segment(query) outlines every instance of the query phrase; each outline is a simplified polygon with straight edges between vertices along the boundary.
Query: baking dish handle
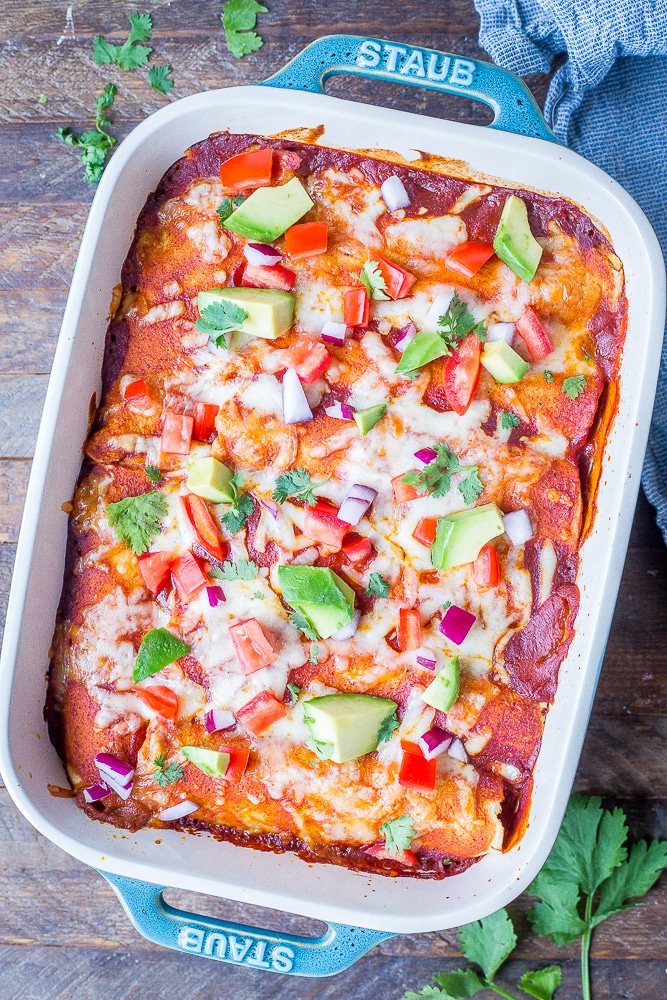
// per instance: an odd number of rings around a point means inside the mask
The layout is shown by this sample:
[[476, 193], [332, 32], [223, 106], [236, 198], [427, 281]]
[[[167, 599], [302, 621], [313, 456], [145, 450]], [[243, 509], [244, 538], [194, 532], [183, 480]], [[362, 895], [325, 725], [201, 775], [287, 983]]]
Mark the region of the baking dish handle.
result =
[[558, 143], [558, 139], [548, 127], [531, 93], [522, 80], [509, 71], [491, 63], [415, 46], [401, 45], [381, 39], [350, 35], [329, 35], [316, 40], [300, 52], [280, 71], [261, 84], [265, 86], [322, 93], [327, 79], [334, 75], [348, 74], [407, 84], [466, 97], [487, 104], [494, 112], [494, 120], [489, 127], [547, 140]]
[[330, 923], [325, 934], [315, 939], [256, 928], [198, 915], [172, 907], [163, 898], [164, 887], [118, 875], [100, 871], [115, 891], [135, 928], [148, 940], [165, 947], [250, 968], [308, 977], [323, 977], [344, 971], [384, 939], [392, 937], [391, 933], [358, 928], [349, 925]]

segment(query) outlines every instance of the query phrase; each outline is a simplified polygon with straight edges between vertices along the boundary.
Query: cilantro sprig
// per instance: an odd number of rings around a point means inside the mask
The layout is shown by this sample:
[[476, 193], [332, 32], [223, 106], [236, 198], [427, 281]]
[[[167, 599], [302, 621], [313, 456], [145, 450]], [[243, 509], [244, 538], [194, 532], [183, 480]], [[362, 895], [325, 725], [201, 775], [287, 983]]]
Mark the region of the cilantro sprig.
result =
[[261, 48], [264, 43], [262, 37], [253, 30], [256, 26], [257, 13], [267, 12], [267, 8], [255, 0], [230, 0], [223, 7], [221, 19], [226, 38], [228, 50], [238, 59]]
[[358, 276], [365, 287], [370, 300], [388, 300], [387, 287], [385, 279], [379, 269], [379, 264], [375, 261], [369, 258], [364, 264]]
[[234, 499], [229, 510], [221, 516], [221, 520], [227, 530], [232, 534], [234, 534], [241, 530], [245, 525], [254, 508], [253, 500], [248, 494], [240, 492], [238, 488], [241, 483], [231, 480], [235, 490]]
[[129, 35], [121, 47], [108, 42], [103, 36], [96, 36], [93, 45], [93, 59], [98, 65], [109, 64], [118, 64], [119, 68], [124, 71], [135, 69], [146, 63], [153, 49], [140, 43], [150, 39], [152, 31], [152, 20], [150, 14], [140, 14], [136, 12], [129, 15], [130, 29]]
[[467, 504], [475, 503], [484, 488], [478, 474], [478, 466], [462, 466], [451, 448], [445, 443], [435, 444], [436, 457], [420, 471], [411, 470], [402, 477], [402, 482], [412, 486], [422, 494], [438, 498], [446, 495], [450, 489], [452, 476], [457, 473], [468, 472], [467, 476], [458, 483], [458, 488]]
[[165, 753], [161, 753], [154, 759], [153, 763], [156, 768], [154, 775], [154, 779], [160, 787], [165, 787], [181, 779], [184, 773], [180, 764], [176, 761], [167, 762]]
[[243, 203], [245, 199], [243, 195], [238, 195], [233, 199], [227, 197], [223, 198], [221, 204], [217, 207], [216, 212], [219, 218], [221, 228], [228, 217], [232, 214], [236, 207], [238, 207]]
[[455, 290], [453, 296], [445, 313], [438, 318], [438, 333], [447, 348], [446, 356], [450, 355], [453, 351], [458, 349], [459, 344], [470, 332], [474, 332], [478, 339], [484, 343], [486, 339], [486, 333], [483, 321], [477, 322], [469, 311], [466, 304], [459, 297]]
[[151, 481], [156, 483], [160, 482], [162, 478], [162, 474], [160, 469], [156, 466], [150, 465], [146, 465], [144, 470], [147, 477]]
[[221, 568], [215, 567], [210, 570], [210, 575], [215, 578], [227, 581], [238, 580], [243, 580], [247, 581], [255, 579], [259, 572], [259, 566], [253, 561], [240, 559], [233, 562], [225, 562]]
[[91, 184], [99, 182], [105, 167], [109, 152], [116, 143], [117, 139], [106, 130], [111, 125], [111, 121], [106, 117], [106, 113], [113, 105], [117, 92], [116, 86], [108, 82], [104, 88], [102, 94], [97, 96], [94, 101], [95, 113], [95, 128], [86, 130], [78, 136], [74, 134], [69, 126], [58, 128], [56, 135], [69, 145], [80, 150], [80, 159], [85, 168], [83, 178], [86, 182]]
[[224, 333], [240, 329], [248, 316], [247, 311], [240, 306], [233, 302], [224, 299], [203, 308], [200, 312], [200, 317], [195, 324], [195, 329], [208, 335], [214, 342], [216, 346], [227, 349], [228, 344]]
[[165, 95], [169, 94], [174, 85], [174, 80], [169, 77], [172, 72], [172, 67], [169, 65], [157, 65], [149, 67], [147, 77], [149, 83], [152, 88]]
[[520, 425], [521, 421], [517, 415], [511, 411], [502, 410], [499, 414], [501, 428], [505, 430], [509, 430]]
[[319, 639], [319, 635], [316, 631], [310, 624], [303, 613], [298, 610], [294, 610], [289, 614], [289, 619], [294, 626], [305, 635], [305, 637], [312, 641]]
[[586, 386], [586, 377], [583, 375], [575, 375], [564, 380], [562, 384], [562, 390], [569, 398], [574, 400], [584, 393]]
[[109, 523], [115, 530], [116, 536], [137, 555], [141, 555], [148, 550], [153, 537], [161, 531], [161, 520], [168, 512], [168, 505], [164, 494], [159, 490], [132, 497], [128, 497], [116, 502], [107, 504], [107, 514]]
[[395, 856], [409, 849], [414, 838], [415, 834], [414, 823], [411, 817], [406, 813], [394, 820], [388, 821], [382, 824], [380, 828], [380, 834], [385, 837], [385, 845], [386, 849], [391, 855]]
[[279, 476], [272, 494], [272, 498], [279, 503], [284, 503], [287, 498], [292, 497], [305, 501], [311, 506], [315, 506], [317, 500], [313, 491], [328, 482], [329, 476], [317, 483], [313, 482], [308, 471], [302, 468], [298, 468], [287, 471]]
[[382, 577], [380, 573], [376, 572], [371, 572], [368, 585], [365, 591], [365, 596], [372, 596], [380, 598], [385, 598], [389, 595], [390, 589], [390, 583]]

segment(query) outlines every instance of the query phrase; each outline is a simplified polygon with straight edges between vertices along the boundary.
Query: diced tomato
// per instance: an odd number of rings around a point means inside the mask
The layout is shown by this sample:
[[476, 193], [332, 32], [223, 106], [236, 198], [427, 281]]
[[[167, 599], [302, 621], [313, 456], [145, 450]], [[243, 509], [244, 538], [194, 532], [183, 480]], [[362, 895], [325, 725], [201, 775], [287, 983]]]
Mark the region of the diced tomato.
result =
[[187, 550], [176, 559], [171, 568], [172, 577], [180, 600], [186, 603], [196, 596], [202, 588], [210, 583], [209, 578], [205, 575], [198, 561], [191, 551]]
[[154, 404], [147, 386], [143, 379], [139, 379], [130, 383], [125, 387], [124, 394], [124, 398], [135, 410], [150, 410]]
[[295, 283], [296, 273], [280, 264], [271, 266], [253, 265], [246, 265], [241, 280], [241, 286], [246, 287], [264, 288], [290, 291]]
[[315, 382], [324, 372], [332, 361], [332, 357], [321, 342], [313, 340], [305, 335], [300, 335], [296, 341], [289, 347], [283, 356], [282, 364], [286, 367], [294, 368], [301, 381], [307, 384]]
[[342, 546], [344, 537], [349, 530], [350, 525], [337, 517], [338, 510], [335, 506], [319, 500], [315, 507], [305, 506], [305, 512], [303, 534], [312, 541], [319, 542], [334, 550], [340, 550]]
[[256, 619], [252, 618], [230, 626], [229, 631], [237, 656], [241, 664], [244, 674], [248, 675], [275, 662], [279, 654], [274, 650]]
[[377, 263], [380, 272], [386, 283], [386, 291], [390, 298], [395, 300], [406, 297], [416, 280], [416, 276], [405, 270], [398, 265], [377, 254], [371, 254], [371, 259]]
[[424, 756], [423, 755], [421, 748], [419, 744], [409, 740], [405, 739], [400, 739], [400, 745], [402, 750], [408, 753]]
[[482, 547], [479, 554], [473, 564], [473, 579], [478, 588], [482, 590], [487, 590], [495, 587], [499, 584], [500, 570], [498, 556], [495, 548], [491, 544], [487, 544]]
[[205, 499], [195, 494], [188, 494], [181, 497], [181, 502], [188, 518], [200, 543], [212, 557], [220, 561], [224, 560], [229, 551], [228, 547], [221, 539], [218, 528]]
[[247, 767], [250, 753], [246, 748], [228, 745], [223, 745], [219, 748], [221, 752], [229, 754], [230, 760], [226, 771], [223, 778], [233, 784], [239, 783]]
[[418, 865], [418, 860], [413, 851], [407, 850], [392, 855], [384, 845], [374, 845], [365, 849], [364, 853], [368, 855], [379, 859], [392, 861], [407, 866], [414, 866]]
[[419, 649], [422, 643], [422, 633], [420, 613], [417, 609], [413, 609], [399, 608], [399, 622], [397, 632], [397, 638], [400, 650], [403, 652]]
[[174, 691], [168, 687], [163, 685], [151, 685], [150, 687], [142, 688], [135, 688], [134, 693], [149, 707], [160, 714], [165, 718], [173, 721], [176, 717], [178, 709], [178, 697]]
[[403, 503], [412, 501], [420, 496], [419, 492], [412, 486], [402, 482], [403, 477], [407, 473], [403, 473], [391, 480], [391, 484], [393, 491], [396, 503]]
[[286, 708], [283, 702], [277, 700], [271, 692], [264, 690], [235, 712], [237, 719], [254, 734], [258, 735], [279, 719], [286, 715]]
[[437, 518], [429, 517], [420, 519], [413, 533], [413, 537], [424, 545], [429, 547], [434, 543], [437, 526]]
[[533, 361], [538, 362], [553, 352], [554, 348], [549, 335], [532, 308], [527, 307], [516, 324], [516, 333], [522, 338]]
[[228, 188], [236, 192], [271, 185], [273, 162], [273, 149], [267, 148], [254, 151], [241, 153], [230, 158], [221, 164], [220, 175], [222, 183]]
[[344, 322], [347, 327], [358, 327], [367, 325], [369, 318], [369, 312], [370, 304], [366, 288], [362, 286], [358, 288], [352, 288], [345, 291], [344, 296]]
[[458, 245], [445, 259], [445, 264], [448, 269], [459, 273], [468, 278], [473, 277], [477, 272], [494, 254], [494, 249], [492, 244], [470, 241]]
[[153, 553], [147, 553], [138, 557], [139, 567], [145, 587], [154, 597], [169, 585], [171, 567], [174, 557], [172, 553], [161, 551]]
[[173, 411], [165, 411], [161, 440], [161, 451], [165, 453], [187, 455], [190, 451], [194, 422], [193, 415], [180, 414]]
[[473, 398], [479, 382], [480, 370], [481, 342], [474, 333], [470, 333], [459, 345], [458, 349], [446, 361], [443, 380], [446, 399], [452, 409], [460, 415], [465, 414]]
[[363, 562], [372, 554], [373, 548], [370, 540], [366, 537], [359, 536], [355, 533], [349, 533], [342, 547], [342, 551], [351, 564], [358, 564]]
[[196, 441], [209, 442], [215, 431], [215, 420], [219, 411], [219, 407], [214, 404], [199, 401], [195, 403], [193, 414], [193, 436]]
[[399, 783], [404, 787], [420, 791], [431, 791], [435, 790], [437, 767], [437, 758], [427, 761], [422, 754], [409, 753], [404, 750], [399, 773]]
[[295, 259], [313, 256], [327, 252], [328, 227], [326, 222], [311, 222], [292, 226], [284, 234], [286, 250], [290, 256]]

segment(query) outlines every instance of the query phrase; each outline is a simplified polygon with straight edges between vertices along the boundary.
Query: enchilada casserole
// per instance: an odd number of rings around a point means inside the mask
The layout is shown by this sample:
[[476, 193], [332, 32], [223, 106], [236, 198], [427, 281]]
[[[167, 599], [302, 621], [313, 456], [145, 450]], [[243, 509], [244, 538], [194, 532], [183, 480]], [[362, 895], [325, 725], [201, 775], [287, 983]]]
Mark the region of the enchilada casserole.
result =
[[579, 207], [563, 199], [469, 179], [425, 154], [413, 163], [324, 147], [316, 134], [278, 138], [223, 133], [197, 144], [167, 172], [141, 213], [113, 304], [103, 363], [103, 389], [70, 513], [67, 567], [52, 650], [46, 716], [78, 803], [92, 817], [131, 831], [147, 826], [208, 832], [223, 840], [387, 874], [441, 879], [517, 842], [525, 826], [544, 721], [576, 625], [578, 552], [593, 522], [604, 444], [614, 415], [627, 313], [622, 267], [605, 235]]

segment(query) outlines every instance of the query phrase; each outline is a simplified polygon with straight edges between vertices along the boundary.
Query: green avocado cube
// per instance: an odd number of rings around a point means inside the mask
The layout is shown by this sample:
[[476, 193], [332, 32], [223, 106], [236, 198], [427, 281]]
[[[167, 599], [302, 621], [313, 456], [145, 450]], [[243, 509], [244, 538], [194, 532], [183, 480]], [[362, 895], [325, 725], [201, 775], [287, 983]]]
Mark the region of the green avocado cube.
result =
[[190, 653], [189, 647], [165, 628], [155, 628], [148, 631], [142, 639], [133, 671], [132, 679], [135, 684], [151, 676], [178, 659]]
[[224, 776], [228, 768], [230, 760], [230, 754], [225, 752], [220, 752], [204, 748], [193, 746], [181, 746], [181, 753], [200, 770], [205, 774], [214, 777], [220, 777]]
[[542, 248], [532, 235], [528, 221], [526, 204], [521, 198], [511, 195], [505, 202], [493, 244], [496, 255], [515, 273], [526, 282], [531, 281], [534, 276], [542, 255]]
[[254, 191], [224, 222], [224, 227], [242, 237], [255, 242], [270, 243], [279, 237], [313, 207], [313, 203], [300, 181], [295, 177], [285, 184], [274, 187], [261, 187]]
[[289, 605], [302, 613], [321, 638], [328, 638], [353, 619], [355, 592], [330, 569], [325, 567], [299, 566], [279, 566], [277, 572], [279, 585], [284, 599]]
[[374, 751], [384, 736], [385, 725], [395, 714], [398, 705], [394, 701], [366, 694], [338, 693], [310, 699], [304, 702], [304, 718], [311, 731], [313, 739], [319, 747], [318, 755], [339, 763], [355, 759]]
[[233, 288], [215, 288], [198, 293], [198, 308], [200, 312], [214, 303], [226, 301], [241, 307], [248, 314], [238, 328], [244, 333], [268, 339], [275, 339], [290, 329], [294, 319], [295, 298], [294, 293], [273, 289], [235, 287]]
[[521, 380], [529, 369], [529, 363], [523, 360], [517, 352], [506, 343], [505, 339], [486, 343], [480, 359], [482, 365], [493, 377], [500, 384], [511, 384]]
[[426, 689], [422, 693], [421, 698], [429, 706], [443, 712], [449, 711], [458, 698], [460, 681], [460, 669], [458, 657], [454, 657], [440, 672]]
[[423, 366], [436, 359], [447, 355], [449, 350], [442, 337], [435, 333], [419, 332], [407, 346], [395, 371], [397, 373], [411, 372]]
[[431, 551], [432, 564], [439, 569], [448, 569], [469, 563], [474, 561], [485, 544], [503, 533], [504, 529], [501, 512], [494, 502], [439, 518]]
[[293, 606], [300, 611], [322, 639], [329, 638], [351, 621], [354, 616], [354, 611], [347, 606], [341, 608], [330, 606], [326, 606], [304, 602], [295, 602]]
[[192, 460], [189, 465], [186, 485], [191, 492], [213, 503], [232, 503], [236, 496], [236, 488], [233, 482], [234, 475], [233, 471], [213, 457], [209, 457]]
[[362, 436], [364, 436], [374, 427], [385, 414], [387, 409], [387, 404], [379, 404], [354, 412], [354, 419]]

